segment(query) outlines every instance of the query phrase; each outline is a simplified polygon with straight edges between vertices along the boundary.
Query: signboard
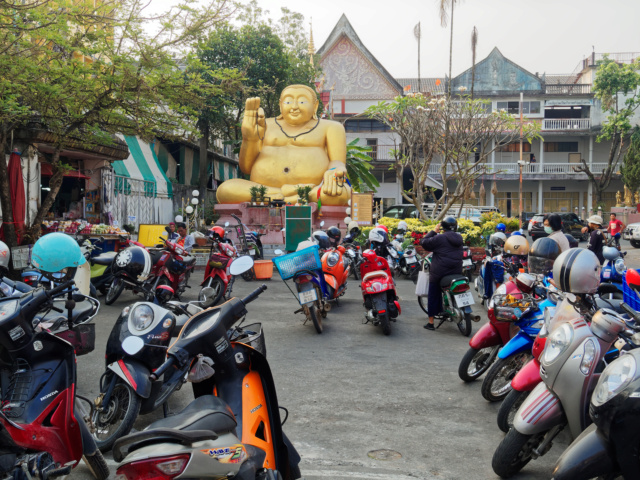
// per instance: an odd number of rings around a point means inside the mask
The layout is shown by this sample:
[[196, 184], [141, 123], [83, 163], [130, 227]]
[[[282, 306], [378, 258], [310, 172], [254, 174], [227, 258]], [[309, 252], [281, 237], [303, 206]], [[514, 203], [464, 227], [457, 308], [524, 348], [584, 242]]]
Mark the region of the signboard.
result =
[[288, 251], [295, 251], [299, 243], [307, 239], [311, 236], [312, 228], [312, 214], [310, 206], [285, 206], [285, 249]]
[[358, 225], [373, 225], [373, 193], [352, 193], [351, 202], [351, 218], [358, 223]]

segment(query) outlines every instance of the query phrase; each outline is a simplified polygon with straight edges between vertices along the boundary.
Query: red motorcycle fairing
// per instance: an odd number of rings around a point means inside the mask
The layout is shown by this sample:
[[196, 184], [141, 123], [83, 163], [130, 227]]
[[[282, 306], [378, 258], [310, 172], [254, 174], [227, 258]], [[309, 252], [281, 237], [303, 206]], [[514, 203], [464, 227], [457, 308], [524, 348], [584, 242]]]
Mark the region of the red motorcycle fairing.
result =
[[217, 276], [221, 278], [225, 285], [227, 285], [229, 281], [229, 277], [224, 270], [215, 268], [210, 271], [208, 275], [204, 275], [206, 276], [200, 284], [202, 287], [209, 278], [213, 278]]
[[540, 364], [537, 359], [532, 359], [520, 369], [512, 380], [511, 385], [514, 390], [521, 391], [532, 391], [542, 380], [540, 376]]
[[472, 348], [478, 350], [488, 347], [505, 344], [509, 340], [510, 336], [509, 331], [510, 327], [510, 323], [506, 322], [496, 322], [498, 321], [488, 323], [482, 326], [470, 340], [468, 345]]
[[25, 448], [32, 450], [48, 451], [56, 462], [62, 465], [78, 463], [83, 455], [82, 432], [73, 412], [74, 408], [74, 386], [73, 384], [65, 390], [59, 393], [55, 398], [31, 424], [18, 424], [22, 429], [16, 428], [5, 420], [0, 419], [15, 443]]

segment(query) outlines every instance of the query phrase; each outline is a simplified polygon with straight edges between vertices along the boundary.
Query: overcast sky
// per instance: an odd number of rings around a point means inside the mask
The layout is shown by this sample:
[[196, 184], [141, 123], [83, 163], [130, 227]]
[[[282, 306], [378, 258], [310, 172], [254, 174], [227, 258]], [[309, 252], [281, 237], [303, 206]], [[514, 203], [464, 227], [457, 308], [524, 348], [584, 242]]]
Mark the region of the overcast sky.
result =
[[[463, 0], [457, 2], [454, 13], [453, 74], [455, 76], [471, 66], [470, 36], [474, 25], [479, 33], [477, 60], [485, 58], [494, 47], [498, 47], [505, 56], [529, 71], [549, 74], [572, 73], [580, 61], [595, 48], [595, 53], [614, 52], [640, 52], [640, 0]], [[346, 15], [364, 45], [394, 77], [417, 77], [417, 42], [412, 29], [420, 21], [422, 28], [421, 55], [421, 77], [442, 76], [448, 72], [449, 29], [440, 27], [439, 1], [433, 0], [259, 0], [259, 4], [277, 18], [283, 6], [303, 14], [307, 21], [313, 18], [313, 32], [316, 49], [322, 46], [342, 14]], [[153, 5], [171, 4], [175, 0], [153, 0]]]

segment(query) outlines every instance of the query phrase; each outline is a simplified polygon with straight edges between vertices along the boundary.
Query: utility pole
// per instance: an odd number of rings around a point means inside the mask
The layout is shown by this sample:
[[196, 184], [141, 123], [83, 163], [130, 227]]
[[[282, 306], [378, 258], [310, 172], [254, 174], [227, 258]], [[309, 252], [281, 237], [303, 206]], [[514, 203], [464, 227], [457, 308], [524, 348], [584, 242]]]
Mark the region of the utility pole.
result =
[[520, 155], [518, 163], [519, 165], [519, 228], [522, 229], [523, 196], [523, 178], [522, 180], [524, 162], [523, 157], [523, 91], [520, 94], [519, 110], [520, 114]]

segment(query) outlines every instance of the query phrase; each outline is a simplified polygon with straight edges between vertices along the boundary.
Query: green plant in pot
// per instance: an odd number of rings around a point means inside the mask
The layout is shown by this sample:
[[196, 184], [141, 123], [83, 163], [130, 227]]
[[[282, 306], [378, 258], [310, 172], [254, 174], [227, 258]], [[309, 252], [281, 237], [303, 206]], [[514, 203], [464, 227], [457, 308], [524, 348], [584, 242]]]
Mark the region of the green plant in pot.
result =
[[305, 186], [301, 186], [297, 187], [297, 193], [301, 204], [305, 205], [309, 203], [309, 196], [311, 192], [312, 188], [311, 186], [307, 185]]
[[249, 188], [249, 190], [251, 198], [251, 203], [254, 204], [256, 203], [259, 196], [260, 195], [259, 192], [260, 187], [256, 186], [253, 186]]
[[267, 192], [267, 188], [265, 185], [261, 185], [257, 187], [258, 199], [259, 202], [264, 203], [265, 201], [265, 196]]

